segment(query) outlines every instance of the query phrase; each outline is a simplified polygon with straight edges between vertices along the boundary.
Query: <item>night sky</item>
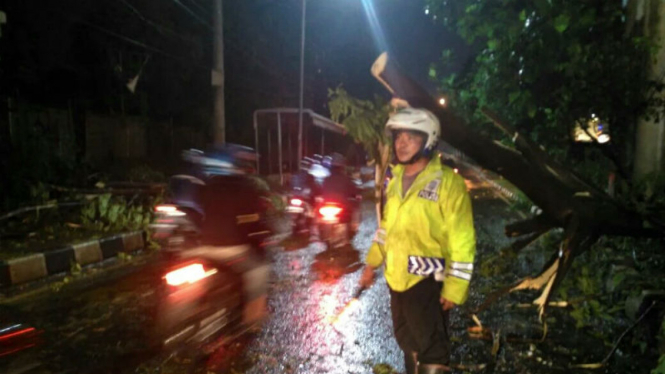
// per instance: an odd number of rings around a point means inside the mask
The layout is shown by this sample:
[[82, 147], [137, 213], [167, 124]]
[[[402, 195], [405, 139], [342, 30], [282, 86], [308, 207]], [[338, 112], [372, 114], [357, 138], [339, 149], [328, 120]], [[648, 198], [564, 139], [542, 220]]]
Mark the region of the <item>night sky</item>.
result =
[[[204, 127], [211, 121], [212, 93], [209, 83], [212, 60], [212, 3], [206, 0], [66, 0], [55, 2], [36, 0], [5, 0], [1, 8], [7, 15], [8, 23], [3, 26], [0, 50], [2, 68], [1, 85], [2, 94], [48, 106], [63, 107], [71, 98], [81, 110], [106, 113], [118, 113], [123, 105], [126, 114], [143, 115], [156, 119], [172, 118], [179, 125]], [[425, 14], [423, 1], [413, 0], [366, 0], [364, 7], [361, 0], [309, 0], [307, 4], [305, 92], [305, 105], [326, 116], [327, 89], [341, 84], [354, 95], [369, 98], [375, 93], [386, 95], [385, 91], [369, 74], [370, 65], [383, 49], [370, 26], [367, 9], [374, 8], [389, 51], [409, 73], [434, 93], [436, 86], [427, 77], [430, 63], [438, 61], [443, 49], [452, 48], [464, 55], [466, 49], [461, 41]], [[251, 133], [251, 114], [255, 109], [281, 106], [298, 107], [301, 0], [224, 0], [226, 97], [228, 136], [230, 141], [247, 142]], [[135, 95], [129, 92], [123, 84], [138, 72], [147, 58]]]

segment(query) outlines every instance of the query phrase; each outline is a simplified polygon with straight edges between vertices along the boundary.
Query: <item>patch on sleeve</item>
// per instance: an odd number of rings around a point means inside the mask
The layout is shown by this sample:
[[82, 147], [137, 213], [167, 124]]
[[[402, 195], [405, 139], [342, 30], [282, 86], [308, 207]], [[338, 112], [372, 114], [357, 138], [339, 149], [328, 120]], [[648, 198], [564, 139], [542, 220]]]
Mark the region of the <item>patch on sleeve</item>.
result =
[[420, 192], [419, 190], [418, 197], [420, 197], [432, 201], [439, 201], [439, 196], [438, 191], [441, 183], [441, 179], [434, 179], [427, 184]]

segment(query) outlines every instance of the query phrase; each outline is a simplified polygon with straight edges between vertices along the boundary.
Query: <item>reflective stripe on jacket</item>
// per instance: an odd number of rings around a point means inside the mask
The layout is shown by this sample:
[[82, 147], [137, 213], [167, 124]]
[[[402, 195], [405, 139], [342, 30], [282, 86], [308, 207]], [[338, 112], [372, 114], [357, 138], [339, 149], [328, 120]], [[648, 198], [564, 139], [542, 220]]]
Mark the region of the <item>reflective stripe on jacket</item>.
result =
[[387, 188], [383, 219], [366, 258], [366, 264], [375, 267], [385, 264], [385, 276], [391, 289], [398, 292], [407, 290], [426, 277], [433, 275], [445, 281], [442, 293], [443, 297], [457, 304], [462, 304], [467, 300], [475, 252], [475, 237], [471, 201], [463, 178], [441, 163], [438, 157], [433, 157], [425, 169], [419, 174], [406, 194], [402, 198], [402, 178], [404, 167], [399, 165], [394, 168], [394, 175]]

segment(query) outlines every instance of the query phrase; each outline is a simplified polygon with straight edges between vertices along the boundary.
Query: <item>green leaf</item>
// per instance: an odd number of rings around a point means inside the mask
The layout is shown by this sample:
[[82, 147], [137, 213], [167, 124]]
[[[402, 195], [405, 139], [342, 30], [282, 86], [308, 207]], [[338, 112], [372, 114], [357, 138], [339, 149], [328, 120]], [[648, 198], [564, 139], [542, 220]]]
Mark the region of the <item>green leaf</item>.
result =
[[499, 43], [497, 39], [489, 39], [487, 43], [489, 49], [492, 50], [496, 50], [497, 46], [498, 48], [498, 43]]
[[107, 217], [110, 223], [111, 222], [115, 222], [118, 218], [120, 210], [120, 208], [118, 204], [114, 204], [109, 208]]
[[662, 354], [659, 359], [657, 367], [651, 371], [651, 374], [665, 374], [665, 354]]
[[99, 201], [98, 208], [99, 212], [101, 216], [105, 216], [108, 208], [109, 203], [111, 198], [111, 194], [106, 194], [99, 196], [98, 201]]
[[433, 79], [437, 79], [436, 78], [437, 73], [435, 68], [434, 67], [430, 67], [429, 70], [429, 77]]
[[521, 92], [517, 91], [515, 92], [510, 93], [509, 98], [509, 103], [511, 104], [516, 101], [519, 97]]
[[520, 21], [524, 22], [526, 19], [526, 10], [524, 9], [520, 12], [519, 17]]
[[563, 14], [559, 16], [554, 20], [554, 26], [557, 31], [557, 32], [562, 33], [567, 30], [570, 20], [570, 16], [566, 14]]
[[620, 272], [613, 275], [612, 282], [613, 289], [615, 289], [625, 280], [626, 276], [625, 272]]

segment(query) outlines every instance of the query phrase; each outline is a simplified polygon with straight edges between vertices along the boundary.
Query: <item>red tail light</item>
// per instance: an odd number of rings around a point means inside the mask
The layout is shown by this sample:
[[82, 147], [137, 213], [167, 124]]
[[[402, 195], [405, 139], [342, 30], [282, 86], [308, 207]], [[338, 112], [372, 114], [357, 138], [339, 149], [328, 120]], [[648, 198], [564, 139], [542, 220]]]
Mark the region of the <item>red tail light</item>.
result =
[[162, 205], [157, 205], [155, 208], [155, 212], [164, 214], [168, 216], [184, 216], [187, 214], [176, 207], [177, 206], [164, 204]]
[[218, 271], [216, 269], [212, 269], [207, 271], [204, 269], [203, 264], [195, 263], [172, 271], [166, 274], [164, 278], [165, 278], [168, 285], [175, 286], [179, 286], [187, 283], [191, 284], [210, 276], [216, 273]]
[[27, 327], [20, 324], [1, 329], [0, 330], [0, 357], [10, 355], [41, 344], [40, 334], [43, 332], [32, 327]]
[[[15, 338], [29, 334], [34, 334], [36, 331], [36, 329], [32, 327], [27, 328], [16, 331], [8, 332], [4, 334], [0, 335], [0, 341], [11, 340], [9, 339]], [[1, 331], [4, 332], [4, 330]], [[10, 329], [5, 329], [8, 330]]]
[[302, 206], [303, 202], [302, 200], [297, 198], [294, 198], [290, 200], [290, 203], [291, 205], [299, 207]]
[[333, 220], [337, 219], [339, 215], [342, 211], [343, 210], [340, 206], [326, 204], [319, 208], [319, 214], [322, 216], [324, 220]]

